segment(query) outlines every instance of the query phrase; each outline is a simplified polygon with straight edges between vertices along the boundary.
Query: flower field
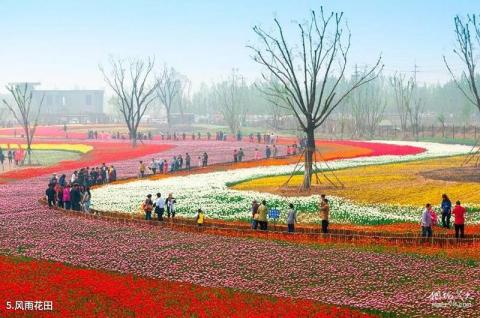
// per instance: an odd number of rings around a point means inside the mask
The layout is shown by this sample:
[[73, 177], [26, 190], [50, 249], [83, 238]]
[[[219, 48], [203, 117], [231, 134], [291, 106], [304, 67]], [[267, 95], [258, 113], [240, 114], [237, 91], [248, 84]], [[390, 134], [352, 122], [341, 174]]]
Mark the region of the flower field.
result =
[[[93, 207], [98, 210], [134, 213], [141, 213], [140, 204], [146, 194], [160, 192], [165, 194], [173, 192], [177, 200], [177, 213], [187, 217], [193, 217], [197, 208], [203, 208], [209, 217], [217, 219], [234, 220], [248, 220], [250, 216], [249, 208], [253, 199], [266, 199], [270, 206], [279, 208], [283, 213], [283, 221], [289, 202], [293, 203], [301, 213], [303, 222], [319, 222], [317, 217], [319, 195], [290, 197], [267, 193], [260, 193], [254, 189], [269, 186], [279, 186], [286, 177], [259, 179], [265, 176], [285, 175], [293, 172], [294, 165], [283, 166], [265, 166], [199, 174], [166, 178], [155, 180], [143, 180], [126, 183], [108, 185], [94, 190]], [[332, 222], [339, 223], [366, 225], [388, 224], [396, 222], [414, 222], [418, 220], [421, 211], [421, 207], [384, 204], [377, 203], [373, 205], [363, 204], [339, 196], [332, 198]], [[411, 154], [402, 151], [399, 155], [385, 155], [370, 157], [362, 157], [329, 161], [328, 166], [334, 169], [344, 169], [356, 167], [376, 167], [387, 164], [463, 154], [467, 153], [471, 148], [467, 146], [447, 146], [430, 143], [403, 143], [399, 145], [408, 146], [410, 150], [425, 149], [423, 152]], [[480, 222], [478, 216], [473, 222]], [[116, 200], [107, 200], [113, 196]], [[241, 183], [246, 180], [252, 181]]]
[[[341, 196], [360, 203], [371, 204], [387, 203], [391, 205], [416, 206], [421, 206], [428, 202], [439, 206], [442, 193], [448, 193], [452, 200], [460, 200], [466, 204], [476, 206], [480, 200], [480, 184], [472, 182], [458, 182], [428, 179], [422, 176], [421, 172], [439, 169], [447, 169], [461, 166], [464, 160], [463, 156], [390, 164], [379, 166], [371, 166], [350, 168], [337, 171], [336, 174], [345, 185], [345, 189], [328, 189], [332, 195]], [[236, 186], [240, 189], [259, 188], [263, 186], [276, 187], [286, 181], [284, 175], [253, 180]], [[298, 185], [302, 181], [300, 177], [295, 176], [292, 180], [292, 185]]]
[[[67, 136], [74, 139], [86, 139], [87, 135], [86, 133], [78, 132], [67, 132], [68, 134], [66, 135], [63, 129], [63, 126], [39, 126], [36, 129], [35, 137], [40, 138], [64, 138]], [[20, 126], [16, 128], [4, 128], [0, 129], [0, 137], [6, 138], [19, 137], [23, 134], [23, 130]]]
[[[51, 143], [53, 144], [45, 143], [35, 143], [31, 145], [31, 150], [50, 150], [65, 151], [78, 152], [83, 154], [87, 153], [93, 149], [93, 145], [77, 144], [71, 144]], [[15, 150], [20, 148], [25, 150], [27, 146], [26, 144], [7, 144], [3, 143], [5, 144], [0, 144], [0, 148], [4, 150], [10, 149]]]
[[[64, 317], [93, 316], [106, 312], [105, 316], [230, 316], [275, 316], [360, 317], [368, 315], [355, 310], [391, 317], [391, 313], [408, 316], [477, 317], [480, 277], [478, 245], [465, 247], [389, 246], [365, 244], [319, 244], [233, 237], [180, 231], [137, 223], [126, 223], [73, 216], [38, 204], [38, 200], [44, 193], [50, 170], [36, 174], [15, 179], [0, 187], [0, 255], [0, 277], [4, 283], [0, 286], [0, 317], [14, 315], [5, 311], [5, 302], [19, 300], [54, 300], [55, 315]], [[256, 178], [289, 173], [292, 159], [270, 159], [257, 162], [247, 162], [230, 165], [216, 165], [187, 174], [161, 176], [155, 179], [110, 185], [118, 188], [142, 182], [154, 184], [152, 188], [139, 188], [139, 194], [123, 192], [123, 196], [132, 198], [132, 206], [136, 211], [146, 192], [153, 193], [159, 190], [166, 194], [173, 178], [185, 186], [174, 191], [185, 214], [191, 213], [183, 204], [190, 198], [180, 198], [183, 189], [196, 188], [218, 187], [210, 191], [239, 198], [240, 206], [250, 191], [232, 189], [235, 183]], [[170, 158], [177, 154], [188, 152], [194, 157], [207, 150], [212, 164], [230, 161], [233, 148], [244, 147], [248, 159], [252, 157], [257, 144], [230, 142], [188, 142], [165, 143], [153, 142], [131, 151], [118, 144], [107, 142], [91, 143], [94, 149], [82, 157], [81, 166], [90, 160], [104, 160], [115, 165], [121, 177], [136, 177], [139, 159], [148, 161], [152, 158]], [[465, 153], [466, 148], [455, 146], [446, 149], [439, 145], [410, 143], [392, 147], [385, 156], [360, 155], [366, 144], [360, 147], [345, 145], [337, 147], [331, 141], [322, 153], [329, 158], [341, 157], [341, 149], [350, 149], [349, 159], [330, 160], [329, 165], [347, 170], [373, 167], [379, 164], [387, 165], [397, 162], [412, 163]], [[387, 213], [388, 220], [372, 216], [340, 225], [350, 227], [377, 220], [385, 230], [402, 215], [394, 211]], [[449, 305], [443, 309], [442, 294], [461, 298], [462, 308]], [[396, 155], [404, 145], [416, 148], [416, 153]], [[71, 173], [71, 167], [67, 164], [54, 167], [56, 173]], [[107, 203], [122, 200], [112, 192], [102, 198]], [[100, 204], [98, 192], [108, 187], [100, 187], [92, 193], [95, 204]], [[215, 197], [214, 204], [226, 205], [222, 197]], [[15, 201], [19, 192], [32, 194]], [[237, 210], [235, 216], [242, 220], [244, 211]], [[207, 210], [207, 216], [212, 217], [213, 210]], [[17, 256], [36, 259], [23, 260]]]
[[[46, 315], [58, 317], [74, 316], [79, 317], [95, 316], [100, 313], [104, 316], [115, 317], [131, 316], [144, 317], [155, 317], [162, 316], [177, 317], [181, 316], [214, 317], [234, 316], [239, 317], [264, 317], [267, 312], [268, 316], [285, 317], [296, 317], [300, 316], [321, 317], [376, 317], [357, 310], [330, 305], [324, 305], [315, 301], [266, 296], [223, 288], [208, 288], [186, 283], [179, 283], [143, 278], [129, 274], [125, 275], [96, 270], [75, 268], [58, 263], [0, 256], [0, 278], [3, 283], [0, 289], [0, 299], [7, 299], [15, 307], [15, 300], [25, 300], [21, 303], [47, 300], [52, 302], [52, 311], [43, 311]], [[1, 307], [0, 313], [3, 317], [18, 314], [18, 310]], [[41, 311], [33, 309], [29, 312], [39, 314]]]
[[100, 142], [82, 143], [69, 143], [69, 144], [49, 142], [48, 144], [32, 144], [33, 149], [41, 149], [73, 151], [77, 151], [85, 154], [78, 160], [62, 160], [54, 165], [43, 167], [30, 167], [19, 170], [13, 170], [0, 174], [0, 183], [14, 180], [25, 179], [61, 171], [66, 169], [70, 175], [76, 169], [88, 166], [100, 165], [104, 162], [110, 164], [118, 160], [119, 158], [126, 159], [143, 157], [150, 154], [155, 154], [171, 148], [174, 146], [161, 144], [141, 145], [134, 149], [127, 143]]

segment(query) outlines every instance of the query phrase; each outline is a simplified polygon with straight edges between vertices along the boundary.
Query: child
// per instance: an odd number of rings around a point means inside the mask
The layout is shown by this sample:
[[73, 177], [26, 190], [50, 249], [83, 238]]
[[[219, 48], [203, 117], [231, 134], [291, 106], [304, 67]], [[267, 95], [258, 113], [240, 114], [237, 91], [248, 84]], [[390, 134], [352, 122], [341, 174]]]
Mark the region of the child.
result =
[[197, 212], [196, 221], [198, 226], [202, 226], [204, 222], [205, 216], [204, 212], [200, 209], [199, 208]]

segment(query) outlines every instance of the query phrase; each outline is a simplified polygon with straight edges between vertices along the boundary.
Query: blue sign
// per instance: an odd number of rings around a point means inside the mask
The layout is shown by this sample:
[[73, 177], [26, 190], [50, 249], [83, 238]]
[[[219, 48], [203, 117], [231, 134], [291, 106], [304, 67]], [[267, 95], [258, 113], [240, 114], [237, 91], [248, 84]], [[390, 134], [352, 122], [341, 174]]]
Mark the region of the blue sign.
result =
[[276, 209], [270, 209], [268, 213], [268, 217], [272, 219], [278, 219], [280, 216], [280, 210]]

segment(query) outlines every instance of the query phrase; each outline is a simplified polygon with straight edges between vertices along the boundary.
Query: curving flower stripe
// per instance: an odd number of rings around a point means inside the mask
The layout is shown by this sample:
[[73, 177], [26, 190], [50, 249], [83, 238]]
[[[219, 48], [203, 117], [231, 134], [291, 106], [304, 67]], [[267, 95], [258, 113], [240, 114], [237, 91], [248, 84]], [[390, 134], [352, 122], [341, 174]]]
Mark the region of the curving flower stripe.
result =
[[[250, 216], [249, 208], [253, 199], [264, 199], [269, 202], [269, 206], [278, 208], [284, 212], [281, 216], [284, 221], [289, 202], [293, 203], [301, 213], [304, 221], [314, 222], [318, 221], [316, 214], [319, 198], [316, 194], [308, 197], [284, 197], [279, 195], [252, 191], [241, 191], [229, 188], [232, 185], [247, 180], [252, 180], [266, 176], [282, 175], [291, 173], [295, 166], [290, 164], [282, 166], [267, 166], [166, 178], [158, 180], [141, 180], [128, 183], [107, 185], [93, 190], [93, 207], [98, 210], [134, 213], [141, 213], [140, 204], [146, 194], [159, 192], [165, 194], [172, 192], [177, 200], [177, 212], [187, 217], [193, 217], [197, 208], [204, 209], [209, 217], [228, 220], [248, 220]], [[337, 223], [349, 223], [366, 225], [379, 224], [387, 224], [395, 222], [418, 221], [420, 209], [414, 207], [386, 205], [361, 205], [339, 197], [333, 197], [331, 201], [331, 219]], [[426, 149], [423, 153], [404, 155], [388, 155], [373, 157], [365, 157], [328, 161], [328, 167], [335, 169], [400, 162], [456, 155], [468, 153], [471, 148], [467, 146], [457, 145], [444, 145], [432, 143], [420, 143], [412, 142], [400, 144]]]
[[[120, 159], [126, 159], [137, 158], [165, 151], [174, 147], [173, 145], [157, 144], [152, 144], [140, 145], [133, 149], [129, 143], [99, 142], [90, 142], [87, 144], [70, 144], [68, 147], [75, 149], [91, 150], [86, 153], [78, 160], [65, 160], [51, 166], [43, 167], [35, 167], [18, 170], [13, 170], [0, 174], [0, 179], [7, 179], [16, 180], [32, 178], [38, 176], [54, 173], [65, 170], [71, 173], [75, 170], [83, 167], [99, 165], [103, 163], [111, 164]], [[51, 148], [61, 148], [65, 145], [61, 143], [51, 143]]]
[[[78, 152], [84, 154], [89, 152], [95, 148], [91, 145], [81, 144], [59, 143], [35, 143], [31, 145], [31, 150], [54, 150], [67, 151]], [[27, 144], [8, 143], [4, 143], [0, 144], [0, 148], [4, 150], [13, 149], [11, 150], [22, 149], [26, 150]]]
[[[35, 136], [42, 138], [64, 138], [67, 136], [70, 138], [81, 139], [87, 139], [87, 134], [85, 133], [75, 132], [71, 132], [67, 131], [67, 135], [64, 130], [63, 131], [63, 126], [40, 126], [36, 128]], [[4, 128], [0, 129], [0, 136], [5, 137], [21, 136], [23, 133], [23, 128], [19, 127], [15, 128]]]

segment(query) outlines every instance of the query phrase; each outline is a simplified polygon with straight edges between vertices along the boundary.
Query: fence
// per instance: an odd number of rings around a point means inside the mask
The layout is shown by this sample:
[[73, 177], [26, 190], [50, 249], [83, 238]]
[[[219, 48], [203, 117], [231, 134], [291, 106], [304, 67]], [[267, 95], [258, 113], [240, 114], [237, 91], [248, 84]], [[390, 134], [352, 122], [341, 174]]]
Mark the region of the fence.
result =
[[[450, 235], [442, 234], [438, 234], [430, 238], [424, 238], [408, 233], [393, 233], [345, 230], [341, 229], [333, 229], [327, 234], [321, 233], [319, 227], [312, 226], [296, 227], [296, 233], [288, 233], [286, 225], [278, 225], [273, 229], [266, 231], [254, 230], [250, 228], [250, 224], [245, 222], [229, 222], [218, 220], [209, 220], [202, 226], [197, 226], [194, 220], [179, 217], [174, 220], [161, 221], [153, 220], [145, 220], [139, 215], [135, 215], [123, 213], [94, 211], [94, 213], [87, 213], [61, 209], [56, 210], [73, 217], [92, 219], [96, 219], [123, 225], [134, 224], [141, 225], [156, 226], [164, 228], [169, 228], [184, 232], [195, 232], [233, 237], [252, 238], [287, 241], [307, 243], [324, 243], [328, 242], [341, 243], [385, 244], [397, 246], [432, 246], [443, 247], [466, 246], [475, 246], [480, 244], [480, 235], [468, 235], [462, 239], [456, 239]], [[46, 201], [42, 198], [39, 202], [45, 205]]]
[[341, 125], [331, 122], [319, 128], [318, 132], [322, 135], [326, 135], [329, 137], [342, 139], [359, 138], [404, 139], [427, 138], [451, 140], [466, 140], [472, 142], [480, 138], [480, 128], [472, 125], [447, 125], [443, 126], [429, 125], [421, 125], [419, 126], [415, 136], [411, 127], [403, 131], [400, 127], [395, 125], [389, 126], [378, 126], [372, 135], [368, 132], [362, 131], [350, 126], [344, 127], [342, 132]]

